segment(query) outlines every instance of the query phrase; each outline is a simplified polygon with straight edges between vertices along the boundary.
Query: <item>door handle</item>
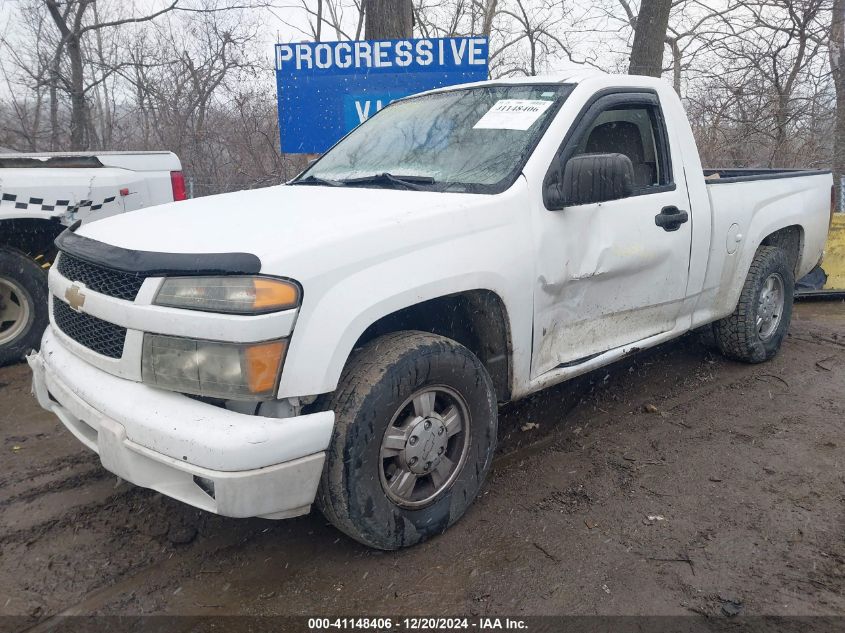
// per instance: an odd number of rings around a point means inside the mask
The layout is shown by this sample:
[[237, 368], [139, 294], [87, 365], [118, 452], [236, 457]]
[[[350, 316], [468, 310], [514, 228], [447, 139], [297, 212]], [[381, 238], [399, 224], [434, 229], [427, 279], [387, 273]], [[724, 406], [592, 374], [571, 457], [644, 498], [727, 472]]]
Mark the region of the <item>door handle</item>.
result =
[[676, 231], [680, 228], [681, 224], [686, 223], [689, 219], [688, 212], [680, 210], [675, 206], [667, 206], [662, 209], [660, 213], [655, 216], [655, 224], [668, 232]]

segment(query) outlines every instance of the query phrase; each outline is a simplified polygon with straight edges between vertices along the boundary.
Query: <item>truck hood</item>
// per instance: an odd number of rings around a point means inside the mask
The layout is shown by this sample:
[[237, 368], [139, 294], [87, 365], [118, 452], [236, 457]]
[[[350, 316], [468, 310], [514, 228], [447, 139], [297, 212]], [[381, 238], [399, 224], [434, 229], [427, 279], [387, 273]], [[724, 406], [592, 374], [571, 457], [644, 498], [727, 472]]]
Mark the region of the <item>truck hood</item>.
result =
[[[263, 273], [294, 276], [307, 260], [309, 272], [315, 272], [315, 258], [323, 258], [325, 265], [347, 263], [351, 259], [382, 257], [392, 249], [406, 250], [415, 245], [456, 237], [485, 228], [484, 213], [470, 213], [490, 197], [482, 195], [352, 187], [300, 186], [281, 185], [272, 187], [231, 193], [156, 206], [82, 225], [77, 234], [111, 245], [136, 250], [175, 253], [251, 253], [261, 258]], [[434, 221], [435, 216], [449, 214], [448, 220]]]

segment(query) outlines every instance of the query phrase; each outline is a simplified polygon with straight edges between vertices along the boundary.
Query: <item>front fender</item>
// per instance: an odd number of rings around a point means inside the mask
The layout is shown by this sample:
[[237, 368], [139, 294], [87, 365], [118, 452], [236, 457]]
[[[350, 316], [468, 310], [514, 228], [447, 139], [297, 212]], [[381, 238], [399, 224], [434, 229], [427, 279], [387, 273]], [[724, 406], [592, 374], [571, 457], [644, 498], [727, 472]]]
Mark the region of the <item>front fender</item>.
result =
[[[489, 290], [498, 295], [505, 305], [512, 335], [514, 372], [528, 372], [532, 306], [531, 260], [520, 256], [519, 238], [507, 224], [492, 228], [397, 257], [391, 257], [350, 274], [338, 274], [306, 283], [304, 301], [295, 325], [277, 394], [279, 398], [313, 395], [334, 391], [354, 345], [368, 327], [380, 319], [397, 311], [428, 300], [470, 290]], [[515, 248], [503, 249], [502, 245], [515, 243]]]

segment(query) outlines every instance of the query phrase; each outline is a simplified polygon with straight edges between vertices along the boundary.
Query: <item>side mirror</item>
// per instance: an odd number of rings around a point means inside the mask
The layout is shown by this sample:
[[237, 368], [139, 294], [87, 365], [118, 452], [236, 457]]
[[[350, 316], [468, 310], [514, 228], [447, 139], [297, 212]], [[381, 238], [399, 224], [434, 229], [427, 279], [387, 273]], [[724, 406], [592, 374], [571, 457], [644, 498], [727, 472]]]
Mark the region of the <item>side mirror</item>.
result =
[[548, 209], [561, 209], [567, 206], [595, 203], [619, 199], [629, 196], [633, 190], [634, 172], [632, 162], [626, 155], [618, 153], [584, 154], [571, 157], [565, 164], [561, 180], [559, 170], [557, 176], [547, 180], [544, 192], [544, 201]]

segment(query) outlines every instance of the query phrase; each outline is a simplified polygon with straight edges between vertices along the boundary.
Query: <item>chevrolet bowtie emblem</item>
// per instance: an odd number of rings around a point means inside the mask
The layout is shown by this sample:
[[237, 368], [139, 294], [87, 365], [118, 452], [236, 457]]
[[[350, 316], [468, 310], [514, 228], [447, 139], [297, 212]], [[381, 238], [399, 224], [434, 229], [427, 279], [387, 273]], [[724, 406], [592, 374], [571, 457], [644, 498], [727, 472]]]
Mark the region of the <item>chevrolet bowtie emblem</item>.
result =
[[65, 297], [68, 303], [73, 310], [79, 312], [85, 302], [86, 296], [80, 291], [80, 287], [74, 284], [66, 290]]

